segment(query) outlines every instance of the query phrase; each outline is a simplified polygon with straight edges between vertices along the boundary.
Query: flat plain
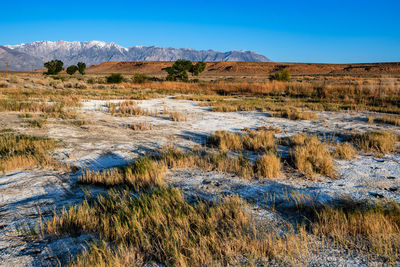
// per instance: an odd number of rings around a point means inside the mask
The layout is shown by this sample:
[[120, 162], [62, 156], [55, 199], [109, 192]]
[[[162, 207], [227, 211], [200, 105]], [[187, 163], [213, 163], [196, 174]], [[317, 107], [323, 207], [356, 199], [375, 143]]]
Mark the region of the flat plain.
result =
[[[278, 265], [282, 266], [315, 265], [400, 265], [400, 74], [382, 69], [373, 73], [365, 65], [362, 72], [343, 73], [343, 69], [292, 75], [291, 82], [272, 81], [261, 71], [253, 75], [223, 64], [220, 72], [207, 71], [191, 83], [161, 81], [159, 71], [148, 71], [157, 77], [138, 82], [130, 72], [116, 68], [96, 70], [97, 66], [88, 69], [87, 76], [60, 74], [48, 77], [40, 73], [0, 73], [0, 261], [3, 265], [26, 266], [70, 265], [75, 266], [251, 266]], [[124, 72], [124, 82], [116, 84], [106, 83], [105, 76], [107, 72]]]

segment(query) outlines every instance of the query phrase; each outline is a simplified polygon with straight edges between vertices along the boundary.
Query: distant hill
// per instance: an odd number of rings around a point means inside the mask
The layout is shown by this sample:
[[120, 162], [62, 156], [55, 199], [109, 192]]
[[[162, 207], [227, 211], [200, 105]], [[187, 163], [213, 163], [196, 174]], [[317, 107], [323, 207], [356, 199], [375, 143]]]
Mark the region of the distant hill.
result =
[[[395, 77], [400, 77], [400, 62], [384, 63], [369, 63], [347, 64], [331, 64], [309, 63], [287, 63], [265, 62], [207, 62], [205, 71], [200, 75], [201, 77], [212, 76], [251, 76], [253, 75], [266, 77], [270, 74], [287, 69], [294, 75], [338, 75], [342, 76], [353, 75], [369, 76], [374, 75], [389, 75]], [[130, 62], [106, 62], [92, 66], [87, 69], [87, 73], [92, 74], [98, 74], [117, 73], [128, 74], [141, 73], [158, 76], [163, 76], [167, 73], [163, 69], [174, 64], [171, 62]]]
[[30, 43], [17, 45], [10, 45], [0, 46], [0, 61], [9, 60], [9, 70], [29, 71], [33, 68], [43, 68], [43, 63], [53, 59], [63, 60], [65, 68], [80, 61], [85, 62], [88, 66], [104, 62], [117, 61], [174, 61], [178, 59], [185, 59], [193, 61], [206, 61], [210, 62], [229, 61], [272, 62], [268, 58], [264, 56], [251, 51], [238, 51], [220, 52], [212, 50], [198, 50], [182, 48], [181, 49], [171, 48], [162, 48], [154, 46], [149, 47], [143, 46], [138, 46], [127, 48], [118, 45], [114, 43], [108, 43], [100, 41], [81, 42], [51, 41], [38, 41]]

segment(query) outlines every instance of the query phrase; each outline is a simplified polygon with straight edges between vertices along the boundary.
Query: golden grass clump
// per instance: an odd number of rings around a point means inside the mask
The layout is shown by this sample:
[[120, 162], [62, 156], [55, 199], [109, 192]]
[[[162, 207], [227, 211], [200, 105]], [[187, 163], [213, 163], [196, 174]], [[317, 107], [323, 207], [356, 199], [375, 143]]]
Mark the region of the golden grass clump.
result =
[[20, 135], [9, 133], [0, 134], [0, 171], [6, 172], [11, 170], [28, 168], [36, 166], [43, 166], [50, 165], [52, 162], [50, 156], [46, 153], [56, 146], [56, 141], [51, 139], [41, 138], [24, 135]]
[[256, 160], [255, 167], [257, 174], [262, 177], [269, 178], [274, 178], [278, 176], [280, 174], [281, 166], [280, 158], [271, 152], [264, 155]]
[[28, 124], [29, 127], [36, 128], [42, 128], [46, 125], [47, 121], [43, 119], [36, 119], [32, 120], [24, 120], [24, 122]]
[[400, 118], [399, 116], [389, 115], [385, 115], [387, 116], [383, 116], [375, 118], [374, 119], [375, 122], [389, 124], [397, 126], [400, 126]]
[[235, 174], [244, 179], [255, 179], [254, 167], [248, 159], [242, 156], [234, 157], [230, 157], [225, 153], [210, 153], [206, 151], [200, 151], [184, 153], [175, 147], [170, 146], [163, 149], [161, 154], [158, 156], [158, 160], [162, 161], [170, 168], [199, 168], [206, 171], [215, 171]]
[[257, 151], [261, 149], [266, 150], [272, 150], [275, 146], [275, 139], [274, 132], [269, 130], [252, 130], [254, 131], [249, 131], [247, 135], [242, 135], [241, 137], [244, 148], [251, 151]]
[[308, 120], [315, 119], [318, 117], [316, 113], [308, 112], [301, 112], [295, 109], [286, 109], [282, 111], [272, 112], [270, 113], [272, 117], [279, 117], [286, 118], [292, 120]]
[[353, 146], [353, 145], [350, 144], [346, 142], [347, 143], [339, 143], [337, 144], [333, 153], [333, 157], [340, 159], [350, 160], [354, 158], [356, 156], [357, 152]]
[[275, 141], [274, 132], [269, 130], [249, 130], [242, 133], [231, 133], [224, 131], [217, 131], [209, 137], [208, 143], [213, 146], [217, 147], [223, 151], [232, 150], [237, 151], [245, 149], [251, 151], [268, 150], [272, 150], [275, 146]]
[[373, 124], [375, 119], [373, 116], [368, 116], [367, 119], [369, 124]]
[[126, 167], [122, 170], [116, 169], [106, 170], [102, 172], [86, 170], [84, 174], [79, 177], [79, 183], [84, 184], [90, 184], [108, 186], [120, 186], [125, 185], [137, 190], [137, 191], [155, 186], [160, 186], [164, 184], [164, 177], [166, 170], [166, 166], [162, 162], [158, 162], [148, 157], [142, 157], [135, 160], [135, 163]]
[[87, 124], [88, 122], [85, 120], [73, 120], [68, 122], [70, 123], [70, 124], [74, 126], [79, 127]]
[[235, 112], [240, 111], [240, 107], [239, 106], [235, 106], [227, 104], [223, 105], [224, 104], [219, 104], [219, 105], [212, 107], [212, 111], [217, 112]]
[[362, 150], [366, 152], [373, 152], [377, 153], [382, 154], [390, 153], [394, 151], [396, 146], [396, 142], [398, 141], [398, 135], [390, 131], [375, 131], [371, 132], [365, 133], [353, 136], [354, 143]]
[[232, 150], [242, 150], [243, 148], [243, 144], [241, 136], [237, 134], [230, 133], [226, 131], [217, 131], [212, 135], [210, 136], [208, 142], [213, 145], [214, 145], [223, 151]]
[[354, 205], [350, 210], [327, 208], [317, 213], [317, 218], [312, 227], [314, 234], [327, 236], [332, 238], [344, 247], [364, 251], [371, 252], [390, 261], [394, 261], [399, 260], [400, 252], [400, 208], [398, 203], [392, 202], [383, 207], [382, 204], [365, 210], [359, 209], [354, 209]]
[[131, 129], [135, 131], [146, 131], [154, 129], [152, 128], [154, 127], [150, 124], [145, 122], [136, 122], [138, 123], [133, 123], [128, 126]]
[[297, 169], [304, 174], [313, 178], [316, 173], [327, 176], [333, 178], [335, 177], [334, 165], [333, 162], [332, 157], [326, 145], [320, 142], [317, 136], [308, 136], [303, 134], [299, 134], [292, 137], [291, 140], [294, 149], [291, 153], [293, 158], [294, 164]]
[[137, 103], [133, 101], [122, 101], [124, 102], [114, 103], [107, 103], [108, 111], [108, 112], [114, 116], [151, 116], [153, 115], [150, 110], [141, 108], [142, 107], [137, 106]]
[[187, 121], [188, 119], [188, 117], [186, 113], [182, 113], [177, 111], [173, 111], [169, 113], [169, 116], [170, 120], [171, 120], [175, 122], [180, 122]]

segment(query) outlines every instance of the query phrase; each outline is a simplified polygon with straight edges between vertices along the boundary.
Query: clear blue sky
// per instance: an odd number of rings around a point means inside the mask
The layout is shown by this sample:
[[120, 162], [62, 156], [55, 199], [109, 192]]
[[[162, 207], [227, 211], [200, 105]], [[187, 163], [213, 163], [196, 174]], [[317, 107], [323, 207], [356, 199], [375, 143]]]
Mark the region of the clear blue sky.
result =
[[93, 40], [112, 41], [126, 47], [138, 45], [154, 45], [164, 47], [211, 49], [223, 51], [246, 49], [258, 52], [276, 61], [285, 62], [323, 62], [332, 63], [400, 61], [400, 0], [353, 0], [255, 1], [251, 0], [197, 1], [163, 1], [155, 0], [139, 1], [103, 0], [91, 1], [28, 1], [24, 0], [12, 1], [2, 0], [0, 6], [0, 44], [17, 44], [40, 40], [49, 40], [86, 41]]

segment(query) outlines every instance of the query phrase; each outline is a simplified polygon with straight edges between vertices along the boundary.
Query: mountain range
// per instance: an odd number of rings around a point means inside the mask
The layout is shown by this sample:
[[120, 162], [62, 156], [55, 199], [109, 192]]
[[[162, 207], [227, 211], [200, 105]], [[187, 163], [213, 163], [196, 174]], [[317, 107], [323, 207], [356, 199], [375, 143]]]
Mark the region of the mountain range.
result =
[[220, 52], [212, 50], [197, 50], [185, 48], [164, 48], [153, 46], [137, 46], [126, 48], [112, 42], [108, 43], [100, 41], [81, 42], [77, 41], [72, 42], [62, 41], [38, 41], [29, 43], [16, 45], [8, 45], [0, 46], [0, 70], [4, 70], [4, 62], [8, 60], [8, 69], [19, 71], [31, 71], [34, 69], [43, 68], [43, 63], [54, 59], [58, 59], [64, 62], [64, 67], [75, 64], [80, 61], [85, 62], [87, 66], [113, 61], [174, 61], [178, 59], [185, 59], [193, 61], [207, 61], [211, 62], [224, 61], [240, 61], [263, 62], [271, 62], [268, 58], [255, 52], [243, 50], [238, 51]]

